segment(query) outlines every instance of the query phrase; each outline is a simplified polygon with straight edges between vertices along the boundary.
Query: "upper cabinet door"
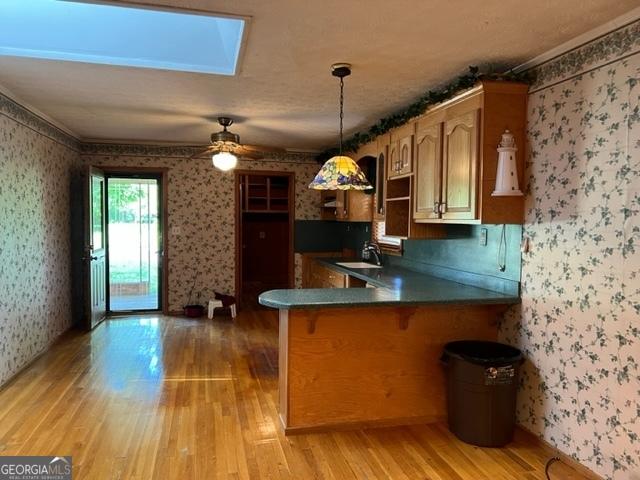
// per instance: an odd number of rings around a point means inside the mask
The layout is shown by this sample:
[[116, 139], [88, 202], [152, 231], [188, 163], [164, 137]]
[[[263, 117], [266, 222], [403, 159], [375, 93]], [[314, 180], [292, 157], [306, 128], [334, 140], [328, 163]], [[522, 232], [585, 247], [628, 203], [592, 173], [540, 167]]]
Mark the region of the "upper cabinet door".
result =
[[426, 126], [418, 125], [418, 132], [416, 138], [416, 174], [414, 219], [435, 219], [440, 218], [441, 172], [442, 146], [442, 123]]
[[399, 167], [398, 174], [401, 175], [409, 174], [412, 172], [413, 160], [413, 135], [409, 135], [400, 139], [399, 148]]
[[375, 206], [374, 217], [377, 219], [384, 219], [385, 209], [384, 210], [385, 202], [385, 193], [386, 179], [385, 175], [386, 167], [386, 160], [388, 145], [381, 145], [378, 151], [378, 154], [376, 162], [376, 175], [375, 198]]
[[339, 220], [348, 220], [348, 192], [344, 190], [336, 190], [336, 218]]
[[392, 178], [398, 175], [399, 166], [400, 164], [399, 145], [399, 141], [392, 141], [388, 147], [387, 170], [387, 177]]
[[477, 109], [446, 121], [444, 125], [443, 185], [443, 196], [440, 210], [444, 219], [462, 219], [469, 220], [477, 218], [476, 208], [477, 204], [477, 178], [479, 115], [480, 110]]

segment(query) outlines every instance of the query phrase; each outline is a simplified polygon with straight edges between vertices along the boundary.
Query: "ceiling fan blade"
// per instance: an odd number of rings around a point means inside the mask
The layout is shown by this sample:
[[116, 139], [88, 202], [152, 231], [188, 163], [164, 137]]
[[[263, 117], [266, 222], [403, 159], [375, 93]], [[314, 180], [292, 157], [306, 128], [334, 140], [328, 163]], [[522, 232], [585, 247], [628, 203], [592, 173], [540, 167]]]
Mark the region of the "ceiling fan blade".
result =
[[242, 144], [240, 147], [248, 151], [252, 151], [266, 153], [286, 153], [286, 150], [284, 148], [276, 147], [265, 146], [253, 145]]
[[194, 159], [198, 158], [203, 157], [207, 154], [212, 154], [216, 147], [210, 146], [205, 149], [198, 152], [190, 156], [189, 159]]
[[245, 150], [241, 149], [235, 152], [239, 157], [243, 158], [257, 160], [262, 159], [266, 156], [263, 153], [255, 151]]

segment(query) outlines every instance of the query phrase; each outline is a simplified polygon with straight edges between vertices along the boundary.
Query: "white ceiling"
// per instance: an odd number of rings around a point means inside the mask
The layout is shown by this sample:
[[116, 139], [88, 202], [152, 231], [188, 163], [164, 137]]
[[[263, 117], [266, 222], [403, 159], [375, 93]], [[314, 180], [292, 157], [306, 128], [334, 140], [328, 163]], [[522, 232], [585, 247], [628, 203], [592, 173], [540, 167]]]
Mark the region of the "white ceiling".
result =
[[345, 126], [347, 133], [365, 128], [383, 116], [410, 103], [427, 90], [453, 79], [470, 65], [490, 64], [515, 66], [639, 6], [639, 0], [519, 0], [164, 0], [140, 0], [136, 3], [251, 16], [244, 54], [236, 77], [230, 77], [0, 56], [0, 84], [83, 139], [166, 142], [207, 143], [210, 132], [219, 130], [214, 118], [223, 113], [239, 119], [232, 130], [241, 135], [242, 142], [313, 151], [336, 143], [338, 82], [329, 72], [333, 62], [352, 62], [354, 74], [346, 79], [346, 105]]

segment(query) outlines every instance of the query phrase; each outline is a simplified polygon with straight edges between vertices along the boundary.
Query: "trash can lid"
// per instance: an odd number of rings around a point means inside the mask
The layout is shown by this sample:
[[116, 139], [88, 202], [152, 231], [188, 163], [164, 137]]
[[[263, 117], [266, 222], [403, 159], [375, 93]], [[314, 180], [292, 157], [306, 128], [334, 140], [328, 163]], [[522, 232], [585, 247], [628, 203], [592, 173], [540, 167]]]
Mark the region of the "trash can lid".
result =
[[467, 361], [476, 364], [484, 365], [505, 364], [517, 362], [522, 360], [522, 352], [517, 348], [504, 344], [496, 342], [484, 341], [468, 340], [466, 341], [458, 341], [447, 343], [444, 348], [444, 357], [449, 356]]

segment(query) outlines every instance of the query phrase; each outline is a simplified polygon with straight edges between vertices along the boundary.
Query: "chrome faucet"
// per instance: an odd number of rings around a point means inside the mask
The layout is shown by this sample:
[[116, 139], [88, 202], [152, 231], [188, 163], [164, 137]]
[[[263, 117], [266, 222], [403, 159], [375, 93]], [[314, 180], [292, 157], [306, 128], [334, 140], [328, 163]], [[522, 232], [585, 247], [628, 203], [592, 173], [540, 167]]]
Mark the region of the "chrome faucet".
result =
[[382, 256], [380, 248], [378, 244], [374, 242], [365, 241], [363, 246], [362, 253], [362, 259], [366, 261], [371, 260], [372, 255], [374, 258], [374, 263], [379, 266], [383, 265], [382, 264]]

